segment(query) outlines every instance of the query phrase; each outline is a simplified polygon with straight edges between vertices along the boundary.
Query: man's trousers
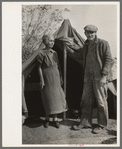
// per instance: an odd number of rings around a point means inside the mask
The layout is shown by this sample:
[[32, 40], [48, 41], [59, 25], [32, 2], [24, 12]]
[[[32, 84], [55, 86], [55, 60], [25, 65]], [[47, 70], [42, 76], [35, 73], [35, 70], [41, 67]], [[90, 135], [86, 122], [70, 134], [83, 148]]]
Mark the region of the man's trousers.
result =
[[90, 126], [91, 128], [92, 124], [92, 113], [94, 106], [94, 105], [96, 101], [97, 109], [97, 117], [98, 125], [103, 126], [103, 127], [107, 126], [108, 112], [107, 98], [108, 94], [107, 93], [108, 85], [106, 84], [103, 86], [101, 88], [99, 84], [100, 80], [101, 79], [96, 79], [90, 78], [88, 79], [84, 79], [84, 84], [82, 97], [81, 102], [81, 114], [82, 112], [81, 119], [81, 125], [86, 126]]

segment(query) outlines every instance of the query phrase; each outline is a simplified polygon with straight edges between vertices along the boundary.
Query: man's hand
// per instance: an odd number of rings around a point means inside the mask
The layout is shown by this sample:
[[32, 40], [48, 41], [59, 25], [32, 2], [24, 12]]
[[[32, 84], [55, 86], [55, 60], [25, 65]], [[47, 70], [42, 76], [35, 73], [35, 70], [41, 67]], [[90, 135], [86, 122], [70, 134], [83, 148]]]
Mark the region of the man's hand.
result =
[[107, 75], [103, 75], [100, 81], [100, 86], [104, 86], [107, 82]]
[[39, 83], [41, 87], [41, 89], [43, 89], [45, 85], [43, 81], [39, 81], [41, 82]]

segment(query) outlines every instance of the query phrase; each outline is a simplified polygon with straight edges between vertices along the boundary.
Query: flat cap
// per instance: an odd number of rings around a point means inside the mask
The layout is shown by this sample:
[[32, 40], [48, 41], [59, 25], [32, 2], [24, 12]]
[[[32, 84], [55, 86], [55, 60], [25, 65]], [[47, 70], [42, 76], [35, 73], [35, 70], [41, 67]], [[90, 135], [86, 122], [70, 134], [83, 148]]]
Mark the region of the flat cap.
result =
[[87, 31], [95, 32], [99, 29], [95, 26], [93, 25], [88, 25], [84, 27], [84, 30]]

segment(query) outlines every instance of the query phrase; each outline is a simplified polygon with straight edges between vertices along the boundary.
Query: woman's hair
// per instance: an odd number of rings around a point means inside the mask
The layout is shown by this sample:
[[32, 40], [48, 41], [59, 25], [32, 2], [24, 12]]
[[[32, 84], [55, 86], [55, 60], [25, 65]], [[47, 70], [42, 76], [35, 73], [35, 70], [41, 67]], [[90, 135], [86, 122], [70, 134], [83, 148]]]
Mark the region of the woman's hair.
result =
[[49, 39], [49, 36], [47, 35], [43, 35], [42, 40], [45, 45]]

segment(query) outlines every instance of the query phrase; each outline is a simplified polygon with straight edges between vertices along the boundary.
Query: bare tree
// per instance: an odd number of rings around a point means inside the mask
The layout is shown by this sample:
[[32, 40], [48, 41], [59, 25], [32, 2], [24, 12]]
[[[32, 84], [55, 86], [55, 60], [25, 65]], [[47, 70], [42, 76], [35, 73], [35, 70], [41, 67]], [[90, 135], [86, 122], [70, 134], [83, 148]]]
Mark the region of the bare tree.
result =
[[33, 51], [37, 49], [41, 43], [42, 42], [41, 39], [44, 34], [53, 33], [56, 31], [64, 19], [63, 17], [63, 13], [70, 10], [66, 9], [68, 8], [62, 9], [57, 9], [53, 10], [51, 5], [23, 5], [22, 8], [22, 59], [24, 63], [33, 53]]

